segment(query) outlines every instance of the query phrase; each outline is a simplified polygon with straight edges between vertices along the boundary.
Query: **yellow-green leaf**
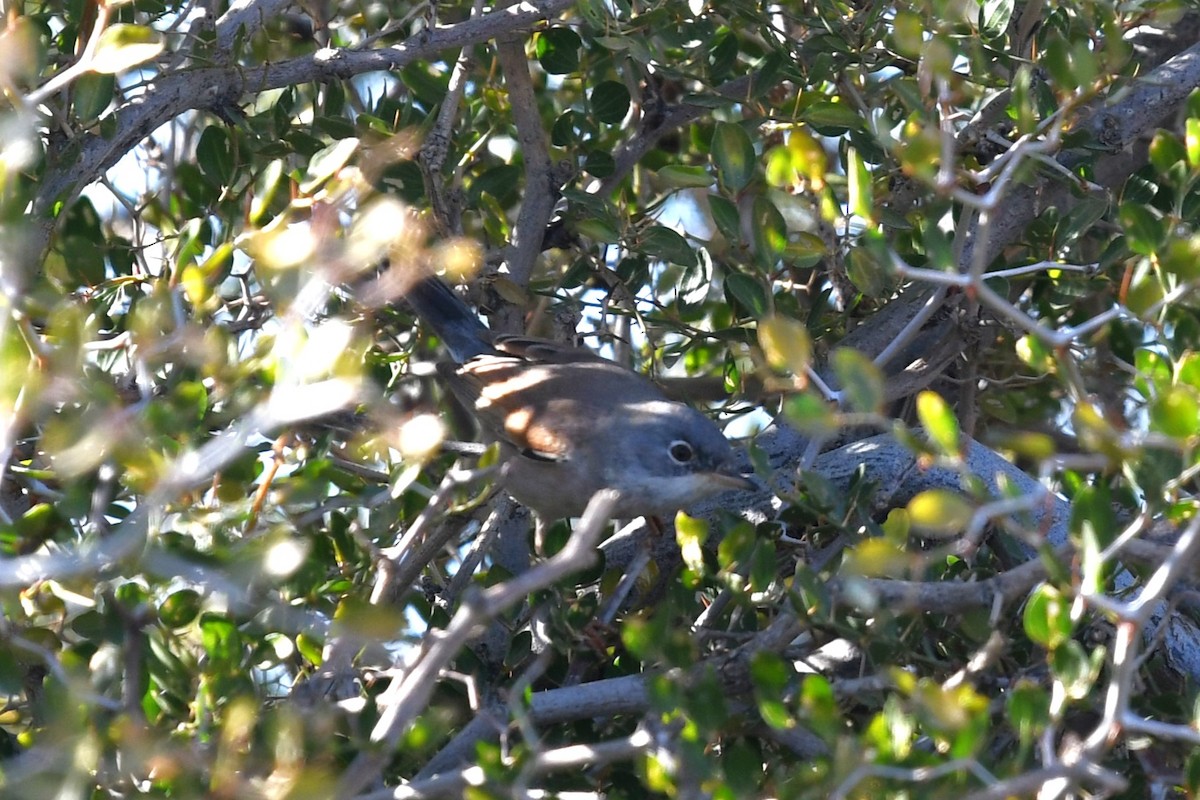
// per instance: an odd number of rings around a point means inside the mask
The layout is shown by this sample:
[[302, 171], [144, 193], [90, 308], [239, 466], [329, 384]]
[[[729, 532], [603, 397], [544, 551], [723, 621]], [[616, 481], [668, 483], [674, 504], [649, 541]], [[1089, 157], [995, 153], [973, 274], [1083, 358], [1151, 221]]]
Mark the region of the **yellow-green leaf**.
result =
[[931, 440], [943, 454], [953, 456], [959, 455], [961, 448], [959, 427], [953, 411], [940, 395], [932, 391], [922, 391], [917, 398], [917, 414]]
[[702, 573], [704, 569], [703, 556], [703, 546], [709, 534], [708, 524], [705, 520], [693, 518], [681, 511], [676, 514], [675, 522], [676, 538], [684, 562], [691, 571], [698, 573]]
[[786, 317], [772, 316], [758, 322], [758, 334], [759, 342], [768, 363], [775, 369], [797, 375], [802, 375], [809, 363], [811, 355], [811, 342], [807, 328], [801, 323]]
[[1071, 601], [1056, 588], [1047, 584], [1042, 584], [1034, 590], [1025, 606], [1023, 620], [1026, 633], [1032, 641], [1048, 649], [1053, 649], [1071, 636], [1074, 626], [1070, 613]]
[[809, 181], [813, 190], [818, 191], [824, 188], [827, 163], [827, 156], [821, 143], [804, 127], [796, 127], [789, 132], [787, 145], [791, 156], [791, 163], [794, 170]]
[[849, 211], [869, 221], [873, 219], [873, 198], [870, 174], [862, 157], [856, 149], [852, 147], [848, 149], [847, 160], [847, 171], [849, 195]]
[[1150, 407], [1151, 427], [1173, 437], [1185, 438], [1200, 433], [1200, 403], [1194, 390], [1185, 386], [1174, 386], [1158, 398]]
[[113, 24], [102, 33], [92, 60], [88, 65], [93, 72], [105, 74], [116, 74], [156, 57], [163, 50], [163, 41], [161, 35], [151, 28], [130, 24]]
[[1185, 133], [1185, 143], [1189, 165], [1194, 169], [1200, 168], [1200, 119], [1196, 118], [1190, 118], [1186, 120]]
[[359, 148], [359, 139], [351, 137], [334, 142], [316, 153], [310, 161], [305, 178], [299, 187], [301, 193], [306, 195], [311, 193], [340, 170], [350, 159]]
[[963, 497], [952, 491], [944, 489], [932, 489], [921, 493], [910, 500], [907, 507], [912, 524], [924, 535], [938, 537], [950, 537], [960, 534], [966, 527], [974, 513], [971, 506]]
[[847, 553], [844, 568], [846, 572], [866, 577], [895, 577], [906, 573], [913, 562], [912, 556], [901, 546], [887, 538], [869, 538], [859, 543]]

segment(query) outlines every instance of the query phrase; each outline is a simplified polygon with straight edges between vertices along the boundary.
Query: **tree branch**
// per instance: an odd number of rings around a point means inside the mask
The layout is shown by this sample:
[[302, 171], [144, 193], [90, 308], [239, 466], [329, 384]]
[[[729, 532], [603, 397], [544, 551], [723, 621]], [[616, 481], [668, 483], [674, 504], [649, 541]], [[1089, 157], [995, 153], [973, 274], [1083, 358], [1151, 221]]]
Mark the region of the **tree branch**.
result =
[[[60, 201], [70, 200], [156, 129], [188, 110], [220, 108], [241, 99], [244, 95], [307, 82], [343, 79], [370, 72], [394, 71], [416, 61], [435, 58], [444, 51], [458, 49], [508, 33], [529, 29], [532, 25], [569, 8], [572, 0], [546, 0], [522, 3], [449, 26], [421, 32], [398, 45], [370, 50], [344, 50], [325, 48], [307, 56], [251, 67], [208, 67], [162, 75], [147, 86], [145, 91], [115, 110], [115, 129], [105, 136], [90, 134], [80, 140], [78, 154], [48, 168], [33, 204], [34, 213], [47, 219]], [[47, 221], [40, 233], [35, 252], [45, 252], [54, 222]]]

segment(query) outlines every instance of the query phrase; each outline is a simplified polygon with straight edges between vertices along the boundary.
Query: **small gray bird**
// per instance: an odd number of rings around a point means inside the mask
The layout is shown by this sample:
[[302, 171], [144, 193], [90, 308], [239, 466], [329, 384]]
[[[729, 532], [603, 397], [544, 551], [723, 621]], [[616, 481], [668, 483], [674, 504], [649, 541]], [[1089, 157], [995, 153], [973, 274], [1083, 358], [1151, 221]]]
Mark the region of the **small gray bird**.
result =
[[547, 520], [580, 515], [595, 492], [609, 487], [620, 493], [615, 515], [624, 518], [671, 513], [701, 498], [725, 490], [752, 490], [757, 484], [734, 471], [732, 447], [712, 421], [694, 409], [669, 399], [653, 382], [589, 351], [542, 339], [493, 333], [445, 283], [431, 276], [414, 284], [405, 295], [408, 302], [444, 343], [456, 363], [439, 365], [439, 370], [453, 394], [476, 415], [487, 434], [499, 441], [510, 464], [505, 488], [517, 500]]

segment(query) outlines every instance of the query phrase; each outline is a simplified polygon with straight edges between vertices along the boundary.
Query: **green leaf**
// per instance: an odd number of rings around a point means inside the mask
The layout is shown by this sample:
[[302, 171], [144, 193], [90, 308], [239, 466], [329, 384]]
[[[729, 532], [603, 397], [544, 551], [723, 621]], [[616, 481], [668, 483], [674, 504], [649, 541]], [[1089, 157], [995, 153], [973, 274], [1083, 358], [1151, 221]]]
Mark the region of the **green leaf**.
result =
[[918, 57], [925, 38], [925, 27], [920, 15], [906, 9], [898, 9], [895, 14], [892, 30], [892, 38], [897, 51], [908, 58], [914, 60]]
[[630, 105], [630, 93], [624, 84], [616, 81], [602, 81], [592, 90], [590, 101], [593, 113], [600, 122], [611, 124], [621, 123], [627, 115]]
[[107, 109], [114, 99], [115, 79], [113, 75], [109, 74], [89, 73], [80, 76], [73, 85], [73, 102], [74, 112], [81, 122], [90, 122], [96, 119]]
[[1200, 433], [1200, 401], [1195, 390], [1186, 386], [1174, 386], [1159, 396], [1150, 407], [1151, 428], [1174, 438], [1187, 438]]
[[715, 180], [706, 168], [673, 164], [662, 167], [656, 174], [658, 181], [668, 188], [709, 188]]
[[1068, 698], [1075, 700], [1082, 700], [1088, 697], [1092, 691], [1099, 671], [1099, 664], [1092, 659], [1098, 656], [1103, 657], [1104, 648], [1096, 648], [1091, 658], [1081, 644], [1068, 638], [1052, 650], [1050, 658], [1051, 671], [1057, 681], [1061, 683]]
[[754, 146], [749, 136], [741, 126], [726, 122], [718, 122], [715, 127], [710, 148], [711, 155], [717, 168], [720, 181], [729, 191], [736, 193], [745, 188], [753, 177], [757, 166]]
[[[907, 573], [911, 568], [913, 561], [912, 555], [905, 549], [904, 543], [877, 537], [863, 540], [847, 551], [842, 568], [845, 574], [867, 577], [895, 577]], [[901, 516], [894, 511], [893, 527], [907, 527], [908, 516], [905, 512], [901, 523]]]
[[605, 178], [612, 174], [615, 170], [615, 161], [612, 156], [608, 151], [600, 149], [595, 149], [588, 152], [584, 162], [584, 169], [593, 176], [600, 178]]
[[47, 50], [44, 36], [47, 32], [43, 22], [35, 20], [27, 16], [21, 16], [14, 19], [10, 16], [7, 28], [0, 36], [0, 70], [5, 71], [13, 81], [21, 85], [34, 85], [47, 63]]
[[962, 452], [957, 421], [953, 411], [940, 395], [931, 391], [922, 391], [917, 398], [917, 409], [918, 417], [929, 436], [943, 454], [950, 456], [957, 456]]
[[979, 13], [979, 24], [980, 32], [986, 37], [996, 37], [1002, 35], [1007, 29], [1014, 10], [1014, 0], [983, 0]]
[[[1187, 797], [1200, 797], [1200, 750], [1194, 750], [1186, 756], [1184, 771], [1184, 787]], [[1194, 712], [1191, 721], [1191, 725], [1194, 729], [1200, 722], [1200, 715]]]
[[582, 42], [578, 34], [569, 27], [554, 27], [541, 32], [536, 39], [535, 53], [543, 69], [550, 74], [568, 74], [579, 70], [579, 52]]
[[469, 197], [476, 201], [486, 193], [503, 203], [515, 197], [520, 183], [521, 171], [519, 167], [509, 164], [501, 164], [485, 171], [471, 182], [468, 192]]
[[297, 648], [307, 661], [316, 666], [320, 666], [323, 662], [323, 642], [319, 639], [306, 633], [302, 632], [296, 636], [296, 644]]
[[0, 649], [0, 692], [10, 695], [19, 695], [27, 688], [27, 666], [19, 662], [11, 648]]
[[205, 613], [200, 620], [201, 637], [204, 649], [210, 660], [211, 666], [218, 672], [235, 670], [240, 666], [241, 656], [241, 645], [239, 632], [233, 622], [225, 616], [214, 613]]
[[1148, 154], [1151, 162], [1157, 170], [1165, 173], [1180, 162], [1187, 159], [1187, 151], [1176, 135], [1161, 129], [1155, 132], [1148, 149]]
[[1050, 723], [1050, 700], [1048, 692], [1042, 687], [1026, 679], [1021, 679], [1006, 694], [1007, 721], [1017, 732], [1021, 744], [1027, 747], [1035, 741]]
[[93, 72], [104, 74], [116, 74], [156, 57], [163, 50], [163, 42], [161, 34], [151, 28], [129, 24], [113, 24], [102, 33], [92, 60], [88, 65]]
[[847, 275], [855, 287], [868, 297], [880, 298], [893, 287], [894, 283], [889, 267], [876, 258], [870, 247], [858, 246], [850, 250], [846, 258]]
[[733, 273], [726, 276], [724, 283], [727, 297], [735, 300], [740, 307], [748, 312], [753, 318], [760, 318], [766, 315], [768, 309], [765, 291], [759, 281], [741, 273]]
[[682, 235], [672, 229], [656, 224], [643, 234], [637, 248], [641, 252], [650, 257], [685, 266], [694, 266], [696, 259], [695, 253]]
[[1106, 197], [1089, 196], [1081, 199], [1063, 216], [1058, 225], [1055, 236], [1057, 244], [1061, 247], [1071, 244], [1082, 235], [1091, 232], [1096, 223], [1108, 213], [1110, 203]]
[[196, 147], [196, 158], [202, 174], [216, 187], [222, 187], [229, 184], [233, 173], [233, 154], [229, 135], [222, 125], [209, 125], [202, 133]]
[[817, 733], [828, 740], [832, 740], [841, 734], [842, 724], [838, 703], [831, 684], [828, 679], [821, 675], [808, 675], [802, 682], [800, 692], [800, 704], [806, 725], [810, 726]]
[[882, 373], [866, 356], [854, 349], [842, 347], [835, 350], [831, 357], [831, 362], [840, 386], [846, 406], [851, 410], [862, 413], [881, 413], [885, 397], [884, 383]]
[[1065, 641], [1069, 640], [1074, 628], [1074, 623], [1070, 616], [1070, 601], [1056, 588], [1048, 584], [1041, 584], [1034, 591], [1027, 602], [1024, 610], [1023, 621], [1025, 632], [1032, 641], [1047, 649], [1053, 650]]
[[800, 431], [814, 435], [824, 435], [836, 431], [837, 421], [835, 412], [826, 400], [813, 391], [807, 391], [789, 396], [784, 401], [783, 411], [788, 420]]
[[789, 131], [786, 148], [779, 148], [781, 152], [786, 152], [789, 164], [794, 173], [805, 178], [814, 190], [822, 190], [826, 184], [825, 178], [828, 166], [828, 159], [824, 146], [806, 127], [796, 127]]
[[1190, 236], [1172, 237], [1164, 250], [1159, 256], [1159, 264], [1162, 271], [1168, 274], [1177, 276], [1184, 280], [1193, 280], [1200, 277], [1200, 236]]
[[1183, 355], [1175, 367], [1175, 378], [1181, 384], [1200, 392], [1200, 353], [1194, 352], [1188, 352]]
[[202, 609], [203, 602], [199, 593], [190, 589], [182, 589], [169, 595], [160, 605], [158, 609], [158, 615], [161, 622], [165, 625], [172, 628], [180, 628], [190, 624], [199, 614]]
[[578, 219], [571, 223], [573, 229], [579, 234], [596, 242], [605, 243], [617, 243], [620, 239], [620, 234], [609, 221], [597, 218]]
[[306, 175], [299, 188], [302, 194], [310, 194], [323, 184], [345, 166], [358, 149], [359, 143], [358, 138], [348, 138], [334, 142], [316, 153], [312, 158], [309, 163]]
[[736, 242], [740, 240], [740, 216], [736, 205], [728, 199], [716, 194], [709, 194], [708, 199], [710, 212], [714, 222], [722, 235], [731, 242]]
[[787, 226], [782, 214], [771, 200], [763, 195], [754, 198], [752, 225], [755, 253], [758, 264], [765, 269], [772, 269], [786, 251], [788, 244], [788, 235]]
[[850, 147], [847, 154], [848, 200], [848, 210], [868, 221], [873, 220], [873, 195], [870, 174], [862, 157], [856, 148]]
[[864, 128], [862, 117], [846, 103], [823, 102], [813, 104], [801, 112], [800, 118], [824, 135], [841, 135], [852, 129], [860, 129]]
[[1156, 216], [1147, 205], [1134, 202], [1126, 202], [1121, 205], [1118, 212], [1119, 221], [1125, 230], [1127, 241], [1131, 250], [1141, 255], [1153, 255], [1166, 238], [1166, 228], [1163, 220]]

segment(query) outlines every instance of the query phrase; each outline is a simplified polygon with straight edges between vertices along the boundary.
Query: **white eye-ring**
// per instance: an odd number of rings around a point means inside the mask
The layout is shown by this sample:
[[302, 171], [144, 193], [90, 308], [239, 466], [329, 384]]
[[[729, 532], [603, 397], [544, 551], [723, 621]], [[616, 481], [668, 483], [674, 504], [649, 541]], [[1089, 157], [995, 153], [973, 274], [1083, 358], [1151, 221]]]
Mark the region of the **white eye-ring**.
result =
[[680, 440], [674, 440], [669, 447], [668, 452], [673, 461], [679, 464], [686, 464], [692, 461], [696, 455], [693, 447], [688, 442]]

